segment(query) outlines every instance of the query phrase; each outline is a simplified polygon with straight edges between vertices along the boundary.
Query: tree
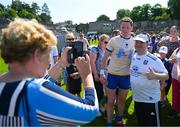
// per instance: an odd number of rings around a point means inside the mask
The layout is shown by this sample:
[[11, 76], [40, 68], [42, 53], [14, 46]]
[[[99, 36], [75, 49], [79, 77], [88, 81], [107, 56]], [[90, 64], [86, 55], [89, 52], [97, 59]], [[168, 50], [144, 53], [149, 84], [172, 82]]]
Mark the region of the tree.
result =
[[144, 4], [143, 6], [142, 4], [141, 13], [141, 21], [145, 21], [150, 20], [150, 17], [151, 13], [150, 15], [151, 9], [151, 5], [149, 4]]
[[100, 15], [97, 19], [97, 21], [109, 21], [111, 19], [109, 17], [103, 14], [104, 15]]
[[179, 10], [180, 4], [180, 0], [169, 0], [168, 3], [168, 7], [170, 11], [170, 15], [172, 19], [180, 19], [180, 14]]
[[162, 19], [163, 20], [168, 20], [170, 18], [170, 14], [168, 9], [164, 7], [163, 9], [162, 7], [162, 17], [161, 15]]
[[155, 4], [151, 9], [151, 15], [154, 19], [156, 16], [162, 16], [162, 6], [159, 4]]
[[48, 24], [52, 24], [53, 22], [51, 20], [51, 16], [46, 14], [47, 13], [41, 13], [39, 16], [41, 20], [39, 20], [43, 23]]
[[161, 8], [163, 7], [159, 4], [155, 4], [151, 9], [151, 20], [155, 21], [153, 20], [157, 21], [158, 20], [165, 20], [169, 19], [169, 15], [170, 16], [168, 12], [168, 9], [166, 8]]
[[12, 3], [10, 7], [15, 10], [17, 11], [17, 13], [23, 9], [22, 2], [19, 0], [16, 0], [12, 1]]
[[4, 11], [4, 7], [1, 3], [0, 6], [0, 17], [4, 17], [5, 13]]
[[41, 9], [41, 14], [39, 16], [41, 20], [42, 23], [48, 24], [52, 24], [53, 22], [51, 20], [50, 12], [48, 7], [46, 3], [44, 3]]
[[3, 6], [0, 2], [0, 8], [2, 8], [4, 10], [5, 9], [4, 4]]
[[46, 15], [50, 16], [50, 12], [48, 7], [46, 3], [44, 3], [41, 10], [41, 13], [46, 13]]
[[150, 20], [151, 14], [151, 5], [149, 4], [145, 4], [141, 6], [137, 6], [133, 8], [130, 14], [130, 16], [133, 20], [134, 21], [145, 21]]
[[5, 15], [7, 18], [13, 18], [18, 16], [16, 12], [13, 8], [9, 7], [6, 12]]
[[37, 3], [33, 2], [31, 5], [31, 9], [33, 13], [38, 14], [40, 12], [40, 8]]
[[70, 20], [65, 21], [63, 22], [67, 24], [67, 27], [72, 27], [73, 26], [73, 22]]
[[24, 9], [22, 9], [19, 13], [19, 15], [20, 17], [30, 19], [35, 18], [35, 15], [34, 15], [30, 12]]
[[127, 17], [131, 16], [130, 15], [130, 10], [126, 9], [120, 9], [117, 11], [116, 18], [116, 19], [120, 20], [124, 17], [126, 16]]
[[130, 17], [131, 17], [133, 21], [141, 21], [141, 13], [142, 7], [141, 6], [138, 6], [134, 7], [130, 13]]

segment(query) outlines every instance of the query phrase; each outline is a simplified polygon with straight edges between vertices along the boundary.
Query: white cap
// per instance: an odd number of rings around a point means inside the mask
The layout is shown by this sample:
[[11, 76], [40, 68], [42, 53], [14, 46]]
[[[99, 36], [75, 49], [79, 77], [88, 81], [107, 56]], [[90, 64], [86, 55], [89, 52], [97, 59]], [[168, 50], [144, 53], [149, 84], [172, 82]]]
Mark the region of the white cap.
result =
[[137, 41], [145, 42], [145, 43], [149, 42], [149, 39], [147, 35], [145, 34], [137, 34], [139, 35], [135, 36], [134, 40]]
[[61, 27], [61, 31], [67, 31], [67, 28], [65, 27]]
[[168, 48], [165, 46], [161, 46], [159, 50], [159, 53], [163, 53], [167, 54], [168, 52]]

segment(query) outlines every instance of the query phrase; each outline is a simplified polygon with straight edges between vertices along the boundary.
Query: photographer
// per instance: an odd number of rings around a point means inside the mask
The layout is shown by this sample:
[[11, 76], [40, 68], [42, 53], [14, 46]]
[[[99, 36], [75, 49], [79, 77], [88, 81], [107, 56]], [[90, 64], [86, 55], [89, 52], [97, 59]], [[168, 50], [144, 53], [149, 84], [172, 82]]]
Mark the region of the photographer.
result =
[[85, 89], [85, 97], [86, 98], [82, 99], [71, 94], [54, 85], [54, 81], [59, 77], [64, 67], [67, 66], [67, 53], [70, 47], [65, 48], [61, 55], [60, 60], [49, 70], [49, 74], [45, 76], [44, 75], [46, 72], [49, 65], [49, 59], [51, 46], [56, 45], [56, 38], [51, 31], [48, 30], [43, 26], [36, 22], [30, 21], [28, 20], [16, 19], [8, 25], [8, 27], [2, 30], [2, 39], [0, 44], [1, 56], [4, 60], [10, 67], [9, 71], [0, 76], [0, 126], [60, 126], [64, 125], [69, 126], [85, 124], [93, 120], [97, 116], [98, 110], [98, 105], [96, 93], [94, 86], [91, 68], [90, 67], [90, 61], [88, 55], [86, 55], [86, 58], [82, 57], [78, 57], [75, 61], [78, 71], [83, 81]]

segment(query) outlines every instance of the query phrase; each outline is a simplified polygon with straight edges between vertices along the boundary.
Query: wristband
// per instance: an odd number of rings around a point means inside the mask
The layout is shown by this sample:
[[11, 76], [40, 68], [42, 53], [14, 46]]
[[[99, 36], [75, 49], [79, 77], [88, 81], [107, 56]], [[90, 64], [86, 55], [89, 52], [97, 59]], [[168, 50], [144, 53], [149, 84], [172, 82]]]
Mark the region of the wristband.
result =
[[105, 75], [105, 70], [103, 69], [100, 70], [100, 75]]

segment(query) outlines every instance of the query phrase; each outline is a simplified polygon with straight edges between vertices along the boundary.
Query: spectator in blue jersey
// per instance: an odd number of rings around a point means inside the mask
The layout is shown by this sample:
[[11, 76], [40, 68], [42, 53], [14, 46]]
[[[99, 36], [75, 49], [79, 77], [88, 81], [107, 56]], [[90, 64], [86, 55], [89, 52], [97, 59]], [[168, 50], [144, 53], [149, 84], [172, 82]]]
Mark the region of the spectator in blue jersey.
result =
[[93, 120], [97, 116], [98, 112], [98, 103], [93, 81], [92, 73], [90, 65], [90, 60], [87, 54], [85, 59], [85, 57], [79, 57], [74, 60], [80, 75], [83, 80], [85, 91], [85, 95], [84, 100], [67, 92], [63, 90], [59, 87], [54, 84], [55, 80], [59, 77], [63, 69], [67, 64], [67, 51], [71, 48], [68, 47], [62, 52], [60, 60], [49, 70], [48, 74], [44, 75], [49, 65], [50, 56], [50, 52], [51, 46], [56, 45], [56, 38], [51, 31], [48, 30], [43, 26], [36, 22], [30, 21], [29, 20], [15, 19], [15, 21], [12, 21], [6, 28], [2, 30], [2, 38], [0, 46], [1, 56], [4, 60], [9, 65], [11, 69], [7, 72], [1, 75], [0, 78], [0, 126], [72, 126], [76, 125], [85, 124]]

